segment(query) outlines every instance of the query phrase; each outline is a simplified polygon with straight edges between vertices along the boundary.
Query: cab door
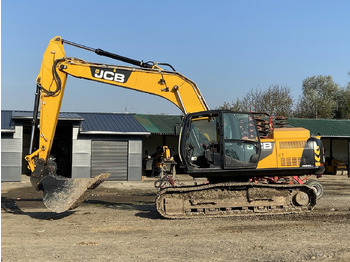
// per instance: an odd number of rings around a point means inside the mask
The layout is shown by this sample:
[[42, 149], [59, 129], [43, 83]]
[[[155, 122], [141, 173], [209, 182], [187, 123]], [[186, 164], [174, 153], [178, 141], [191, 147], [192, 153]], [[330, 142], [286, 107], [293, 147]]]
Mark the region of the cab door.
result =
[[247, 113], [242, 113], [226, 112], [222, 114], [223, 130], [223, 136], [222, 140], [223, 146], [223, 157], [224, 169], [233, 169], [256, 168], [258, 163], [260, 151], [261, 151], [260, 143], [256, 126], [254, 118], [251, 114]]

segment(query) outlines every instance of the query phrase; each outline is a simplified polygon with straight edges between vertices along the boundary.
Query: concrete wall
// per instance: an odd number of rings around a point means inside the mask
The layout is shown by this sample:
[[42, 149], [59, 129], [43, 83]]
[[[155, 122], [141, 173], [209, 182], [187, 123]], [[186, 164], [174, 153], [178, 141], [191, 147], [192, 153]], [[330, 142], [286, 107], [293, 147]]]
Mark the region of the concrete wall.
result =
[[73, 127], [72, 156], [72, 178], [88, 178], [90, 177], [91, 169], [91, 140], [86, 140], [78, 139], [79, 128], [77, 127]]
[[21, 181], [22, 165], [23, 130], [23, 126], [15, 126], [15, 132], [1, 135], [1, 182], [10, 181]]
[[140, 140], [129, 140], [128, 155], [128, 180], [131, 181], [140, 181], [142, 176], [142, 141]]

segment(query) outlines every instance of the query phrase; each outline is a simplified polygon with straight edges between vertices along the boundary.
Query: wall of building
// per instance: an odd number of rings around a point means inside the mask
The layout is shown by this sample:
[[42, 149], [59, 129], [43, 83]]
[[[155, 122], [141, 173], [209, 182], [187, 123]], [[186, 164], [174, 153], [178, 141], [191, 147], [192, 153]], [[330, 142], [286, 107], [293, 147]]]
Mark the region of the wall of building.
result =
[[22, 167], [22, 156], [23, 134], [23, 126], [15, 126], [15, 133], [7, 133], [1, 134], [1, 182], [12, 181], [21, 181]]
[[128, 155], [128, 180], [131, 181], [140, 181], [142, 177], [142, 140], [129, 140]]
[[78, 127], [73, 127], [72, 156], [72, 178], [89, 178], [91, 173], [91, 140], [86, 140], [78, 139], [79, 129]]
[[[78, 127], [73, 127], [72, 172], [72, 178], [86, 178], [97, 175], [96, 172], [111, 172], [112, 174], [109, 180], [122, 181], [122, 180], [135, 181], [140, 181], [142, 177], [142, 136], [104, 135], [79, 135], [78, 131], [79, 131]], [[103, 151], [108, 152], [106, 158], [109, 164], [103, 166], [103, 155], [102, 157]], [[118, 147], [122, 147], [122, 151], [119, 151]]]

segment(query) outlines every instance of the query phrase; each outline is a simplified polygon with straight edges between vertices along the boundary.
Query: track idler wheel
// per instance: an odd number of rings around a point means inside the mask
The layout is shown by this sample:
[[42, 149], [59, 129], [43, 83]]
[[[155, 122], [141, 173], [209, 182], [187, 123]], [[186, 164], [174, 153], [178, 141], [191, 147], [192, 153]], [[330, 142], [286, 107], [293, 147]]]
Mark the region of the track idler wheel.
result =
[[307, 193], [300, 191], [295, 194], [293, 198], [293, 202], [298, 206], [307, 206], [309, 204], [310, 200], [310, 199]]

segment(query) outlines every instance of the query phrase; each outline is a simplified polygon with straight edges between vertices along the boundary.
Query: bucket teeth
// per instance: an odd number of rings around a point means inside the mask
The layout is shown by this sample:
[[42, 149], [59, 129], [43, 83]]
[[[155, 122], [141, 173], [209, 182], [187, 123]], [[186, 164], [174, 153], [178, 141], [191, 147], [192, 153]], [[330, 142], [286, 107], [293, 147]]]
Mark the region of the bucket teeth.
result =
[[73, 179], [60, 176], [56, 176], [51, 174], [44, 177], [41, 182], [43, 189], [43, 201], [46, 207], [50, 210], [57, 213], [61, 213], [66, 211], [71, 210], [79, 206], [85, 199], [90, 193], [90, 192], [98, 186], [110, 176], [110, 173], [104, 173], [92, 178], [77, 178]]

